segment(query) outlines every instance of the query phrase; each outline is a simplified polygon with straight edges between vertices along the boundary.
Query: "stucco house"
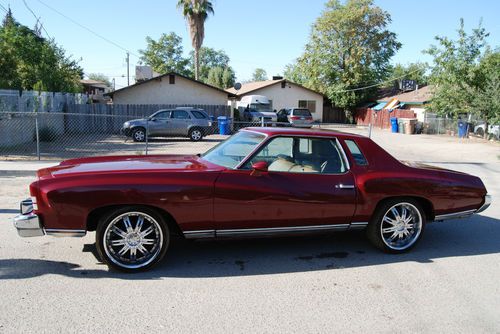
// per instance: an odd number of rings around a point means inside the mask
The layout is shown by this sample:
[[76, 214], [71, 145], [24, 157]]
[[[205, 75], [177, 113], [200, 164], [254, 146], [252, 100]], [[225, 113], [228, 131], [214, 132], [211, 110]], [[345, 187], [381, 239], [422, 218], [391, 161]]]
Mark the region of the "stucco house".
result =
[[142, 81], [124, 88], [116, 90], [107, 94], [112, 97], [113, 104], [149, 104], [190, 105], [227, 105], [228, 98], [234, 97], [234, 95], [226, 91], [174, 72], [170, 72], [147, 80]]
[[323, 102], [324, 98], [322, 94], [280, 77], [273, 77], [273, 80], [244, 83], [238, 91], [232, 88], [226, 90], [228, 93], [236, 95], [236, 99], [240, 101], [243, 96], [250, 95], [264, 95], [271, 101], [272, 108], [278, 111], [281, 109], [295, 107], [308, 108], [313, 116], [313, 119], [321, 121], [323, 118]]

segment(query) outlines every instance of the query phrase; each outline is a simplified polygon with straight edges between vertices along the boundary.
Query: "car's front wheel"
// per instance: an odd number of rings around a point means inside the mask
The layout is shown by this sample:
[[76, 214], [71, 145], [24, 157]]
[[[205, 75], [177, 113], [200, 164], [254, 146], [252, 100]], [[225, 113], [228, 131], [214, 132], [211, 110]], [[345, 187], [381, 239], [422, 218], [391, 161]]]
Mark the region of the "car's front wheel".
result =
[[420, 203], [413, 199], [392, 199], [382, 203], [373, 216], [367, 228], [367, 235], [371, 242], [378, 248], [389, 253], [400, 253], [410, 250], [420, 240], [426, 223], [426, 215]]
[[155, 211], [146, 207], [136, 207], [132, 206], [117, 209], [103, 217], [99, 223], [96, 232], [96, 244], [99, 255], [108, 266], [122, 271], [133, 272], [142, 271], [148, 269], [157, 263], [165, 256], [170, 240], [168, 226], [162, 217]]
[[132, 132], [132, 137], [135, 142], [141, 142], [145, 141], [146, 137], [146, 131], [144, 128], [140, 127], [139, 128], [135, 128]]

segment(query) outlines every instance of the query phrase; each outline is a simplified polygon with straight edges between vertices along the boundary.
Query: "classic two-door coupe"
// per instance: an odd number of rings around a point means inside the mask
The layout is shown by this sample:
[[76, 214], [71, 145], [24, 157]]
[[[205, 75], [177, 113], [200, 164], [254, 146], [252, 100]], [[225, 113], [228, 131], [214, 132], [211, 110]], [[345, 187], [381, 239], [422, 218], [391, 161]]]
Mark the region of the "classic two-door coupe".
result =
[[284, 128], [246, 128], [202, 155], [115, 156], [86, 158], [63, 161], [57, 166], [37, 171], [38, 180], [30, 185], [31, 199], [21, 202], [21, 214], [13, 220], [20, 236], [64, 235], [83, 236], [88, 231], [96, 231], [96, 243], [99, 254], [110, 267], [125, 271], [137, 271], [149, 268], [162, 259], [167, 251], [171, 234], [177, 234], [189, 239], [284, 235], [357, 229], [366, 229], [367, 236], [375, 246], [387, 252], [398, 253], [409, 250], [421, 237], [427, 222], [464, 217], [485, 210], [492, 201], [479, 177], [423, 165], [399, 162], [367, 137], [331, 131]]

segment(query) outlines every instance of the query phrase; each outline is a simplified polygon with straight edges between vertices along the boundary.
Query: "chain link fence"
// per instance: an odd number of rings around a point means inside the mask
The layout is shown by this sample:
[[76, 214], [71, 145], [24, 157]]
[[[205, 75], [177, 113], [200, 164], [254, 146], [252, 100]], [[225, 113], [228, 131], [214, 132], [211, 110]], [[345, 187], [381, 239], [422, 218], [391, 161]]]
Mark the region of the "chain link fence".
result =
[[[166, 135], [167, 137], [145, 136], [142, 141], [136, 141], [130, 136], [125, 135], [123, 129], [124, 123], [131, 120], [131, 116], [113, 115], [48, 112], [0, 112], [0, 159], [33, 160], [59, 160], [78, 157], [105, 155], [176, 154], [195, 154], [204, 152], [242, 128], [266, 126], [281, 127], [292, 126], [288, 123], [264, 122], [231, 122], [221, 130], [225, 126], [214, 119], [208, 126], [201, 128], [203, 138], [198, 141], [191, 140], [187, 129], [179, 129]], [[336, 124], [314, 123], [311, 128], [321, 128], [355, 133], [364, 135], [368, 135], [368, 127], [348, 124]], [[153, 121], [147, 121], [147, 128], [151, 125]]]

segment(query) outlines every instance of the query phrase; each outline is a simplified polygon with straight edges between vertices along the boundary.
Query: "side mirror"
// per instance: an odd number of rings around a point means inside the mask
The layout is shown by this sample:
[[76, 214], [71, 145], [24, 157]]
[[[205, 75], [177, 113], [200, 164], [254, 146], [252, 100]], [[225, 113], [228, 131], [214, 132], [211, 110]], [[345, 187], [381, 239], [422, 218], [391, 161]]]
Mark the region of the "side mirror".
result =
[[252, 169], [256, 171], [263, 172], [267, 172], [268, 170], [268, 163], [264, 161], [260, 161], [258, 162], [254, 162], [256, 163], [252, 164]]
[[148, 120], [155, 122], [157, 119], [154, 117], [152, 117]]

